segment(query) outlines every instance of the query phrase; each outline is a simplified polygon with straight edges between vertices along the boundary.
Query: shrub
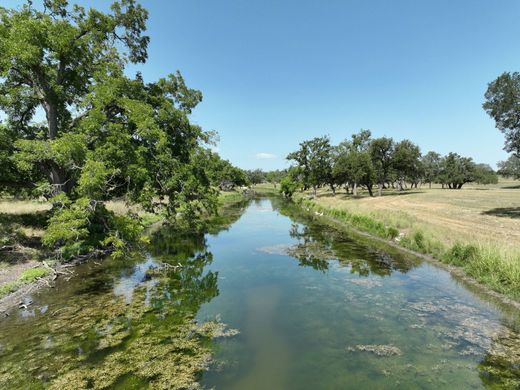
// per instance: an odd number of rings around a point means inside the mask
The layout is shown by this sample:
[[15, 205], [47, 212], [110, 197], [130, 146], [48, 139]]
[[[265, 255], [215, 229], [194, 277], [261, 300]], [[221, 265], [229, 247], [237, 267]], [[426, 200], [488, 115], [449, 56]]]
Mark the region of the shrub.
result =
[[457, 243], [444, 255], [443, 260], [447, 263], [459, 266], [464, 266], [469, 262], [477, 258], [479, 252], [478, 248], [474, 245], [470, 244], [464, 245], [466, 244]]

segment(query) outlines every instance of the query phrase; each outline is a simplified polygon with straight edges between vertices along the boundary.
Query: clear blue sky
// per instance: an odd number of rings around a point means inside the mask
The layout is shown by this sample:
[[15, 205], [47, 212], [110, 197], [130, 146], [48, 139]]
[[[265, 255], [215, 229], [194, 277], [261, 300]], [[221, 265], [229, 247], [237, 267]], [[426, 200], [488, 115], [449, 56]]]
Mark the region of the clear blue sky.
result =
[[[361, 128], [368, 128], [377, 136], [388, 135], [398, 140], [408, 138], [419, 144], [423, 152], [434, 150], [443, 153], [454, 151], [492, 165], [508, 156], [502, 150], [504, 138], [481, 107], [487, 84], [504, 71], [520, 71], [520, 0], [436, 0], [426, 1], [408, 0], [292, 1], [256, 0], [215, 1], [211, 0], [157, 1], [148, 0], [141, 3], [150, 11], [148, 34], [151, 38], [148, 63], [139, 67], [148, 82], [179, 69], [189, 85], [202, 91], [205, 98], [191, 118], [207, 130], [214, 129], [220, 133], [219, 153], [240, 167], [270, 169], [287, 167], [285, 156], [305, 139], [327, 134], [337, 143]], [[107, 2], [97, 1], [96, 6], [104, 8]]]

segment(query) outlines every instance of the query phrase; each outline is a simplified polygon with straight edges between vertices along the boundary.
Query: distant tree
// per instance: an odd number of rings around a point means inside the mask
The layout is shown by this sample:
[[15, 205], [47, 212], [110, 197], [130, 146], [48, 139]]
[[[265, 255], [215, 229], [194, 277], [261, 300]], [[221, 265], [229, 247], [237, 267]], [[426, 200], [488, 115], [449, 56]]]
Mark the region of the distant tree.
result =
[[287, 160], [296, 162], [303, 187], [304, 191], [308, 189], [310, 185], [310, 176], [309, 153], [309, 148], [308, 141], [303, 141], [305, 142], [300, 143], [300, 148], [296, 151], [288, 154], [286, 158]]
[[485, 185], [492, 184], [498, 184], [498, 175], [489, 165], [485, 164], [475, 164], [474, 177], [474, 182]]
[[316, 195], [317, 188], [324, 184], [330, 185], [332, 190], [335, 190], [332, 172], [332, 146], [328, 137], [324, 136], [322, 137], [317, 137], [311, 140], [301, 143], [299, 151], [289, 154], [287, 158], [298, 163], [304, 174], [304, 182], [313, 188], [314, 195]]
[[371, 197], [373, 194], [372, 190], [375, 178], [375, 172], [369, 148], [371, 135], [369, 130], [362, 130], [352, 135], [351, 140], [344, 141], [337, 149], [333, 172], [333, 176], [338, 183], [344, 184], [348, 182], [352, 183], [353, 196], [357, 196], [358, 185], [365, 185]]
[[439, 176], [439, 180], [443, 186], [447, 186], [451, 189], [460, 189], [465, 184], [476, 180], [476, 168], [474, 163], [471, 158], [462, 157], [455, 153], [450, 153], [441, 160], [441, 171]]
[[261, 183], [265, 181], [266, 176], [264, 172], [259, 169], [255, 169], [257, 170], [251, 170], [247, 171], [247, 175], [250, 183], [254, 186]]
[[349, 140], [343, 142], [336, 146], [333, 154], [332, 173], [335, 183], [339, 186], [344, 186], [348, 194], [349, 184], [352, 180], [351, 173], [349, 169], [348, 155], [351, 150], [351, 144]]
[[502, 161], [497, 164], [499, 169], [498, 170], [498, 174], [502, 175], [502, 176], [516, 179], [520, 179], [520, 157], [513, 155], [511, 155], [506, 161]]
[[424, 181], [429, 183], [429, 188], [431, 188], [432, 182], [437, 182], [440, 173], [441, 165], [440, 167], [441, 161], [441, 154], [431, 151], [424, 155], [421, 160], [424, 176]]
[[266, 180], [270, 183], [276, 188], [277, 184], [282, 180], [282, 178], [286, 176], [287, 172], [286, 170], [274, 170], [272, 171], [266, 172]]
[[392, 156], [394, 152], [394, 143], [392, 138], [383, 137], [375, 139], [370, 142], [369, 149], [373, 164], [376, 180], [378, 184], [378, 195], [381, 196], [384, 185], [388, 180], [392, 166]]
[[482, 106], [488, 114], [495, 120], [496, 126], [505, 136], [505, 150], [513, 153], [520, 158], [520, 73], [516, 72], [511, 73], [505, 72], [492, 82], [488, 86], [485, 96], [486, 101]]
[[224, 160], [216, 153], [208, 149], [207, 149], [202, 153], [204, 154], [200, 161], [200, 165], [204, 167], [210, 180], [212, 186], [217, 187], [223, 190], [230, 190], [237, 186], [244, 186], [249, 184], [249, 178], [245, 171], [232, 165], [228, 160]]
[[420, 176], [420, 172], [421, 168], [420, 161], [421, 154], [418, 146], [408, 140], [403, 140], [396, 144], [392, 160], [392, 166], [396, 174], [398, 184], [400, 190], [404, 190], [404, 183], [408, 178], [413, 184], [415, 179]]

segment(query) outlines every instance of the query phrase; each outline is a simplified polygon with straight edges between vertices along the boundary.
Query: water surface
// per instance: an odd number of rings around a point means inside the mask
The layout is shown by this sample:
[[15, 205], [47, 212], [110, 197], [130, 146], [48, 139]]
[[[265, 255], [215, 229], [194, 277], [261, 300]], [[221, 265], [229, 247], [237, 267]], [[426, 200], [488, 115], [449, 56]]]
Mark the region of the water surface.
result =
[[[220, 389], [348, 389], [408, 388], [437, 389], [517, 388], [520, 384], [520, 340], [518, 332], [518, 312], [487, 301], [455, 280], [445, 271], [345, 231], [339, 231], [301, 214], [293, 207], [275, 198], [254, 200], [246, 208], [229, 210], [229, 218], [206, 234], [180, 235], [167, 229], [156, 233], [150, 253], [121, 263], [111, 261], [83, 266], [74, 279], [32, 297], [34, 303], [25, 310], [16, 310], [0, 321], [0, 384], [7, 388], [68, 388], [67, 384], [80, 388], [181, 388], [180, 380], [190, 375], [181, 369], [188, 354], [206, 371], [197, 377], [202, 387]], [[241, 333], [232, 337], [207, 338], [193, 326], [207, 321], [222, 322]], [[167, 271], [158, 270], [162, 262], [169, 264]], [[209, 351], [214, 357], [209, 365]]]

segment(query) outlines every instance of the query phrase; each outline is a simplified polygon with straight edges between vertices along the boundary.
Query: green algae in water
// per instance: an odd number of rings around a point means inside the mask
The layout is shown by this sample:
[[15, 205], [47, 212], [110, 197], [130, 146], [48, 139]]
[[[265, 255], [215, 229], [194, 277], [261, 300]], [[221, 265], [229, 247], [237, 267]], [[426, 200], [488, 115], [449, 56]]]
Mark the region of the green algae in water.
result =
[[[205, 271], [205, 267], [212, 261], [212, 255], [207, 249], [205, 237], [202, 233], [181, 233], [167, 228], [155, 233], [152, 247], [155, 258], [128, 258], [126, 264], [108, 259], [101, 265], [92, 264], [81, 266], [76, 270], [79, 275], [68, 283], [58, 281], [56, 289], [43, 292], [35, 300], [34, 309], [11, 313], [10, 317], [3, 319], [0, 337], [0, 388], [11, 389], [110, 389], [197, 389], [201, 374], [210, 364], [213, 339], [231, 337], [238, 334], [237, 330], [229, 329], [218, 319], [201, 322], [194, 319], [200, 306], [218, 294], [217, 273]], [[241, 214], [234, 210], [235, 219]], [[229, 215], [225, 221], [234, 220]]]
[[[213, 226], [210, 234], [179, 232], [166, 227], [156, 232], [148, 256], [127, 259], [125, 263], [108, 260], [99, 265], [92, 264], [78, 267], [76, 279], [34, 296], [34, 304], [0, 320], [0, 388], [12, 389], [68, 388], [161, 389], [282, 389], [467, 388], [514, 389], [520, 386], [520, 363], [519, 312], [512, 310], [506, 311], [482, 300], [456, 282], [445, 272], [394, 250], [321, 224], [276, 199], [253, 201], [241, 219], [225, 232]], [[228, 226], [242, 214], [236, 207], [220, 218]]]

